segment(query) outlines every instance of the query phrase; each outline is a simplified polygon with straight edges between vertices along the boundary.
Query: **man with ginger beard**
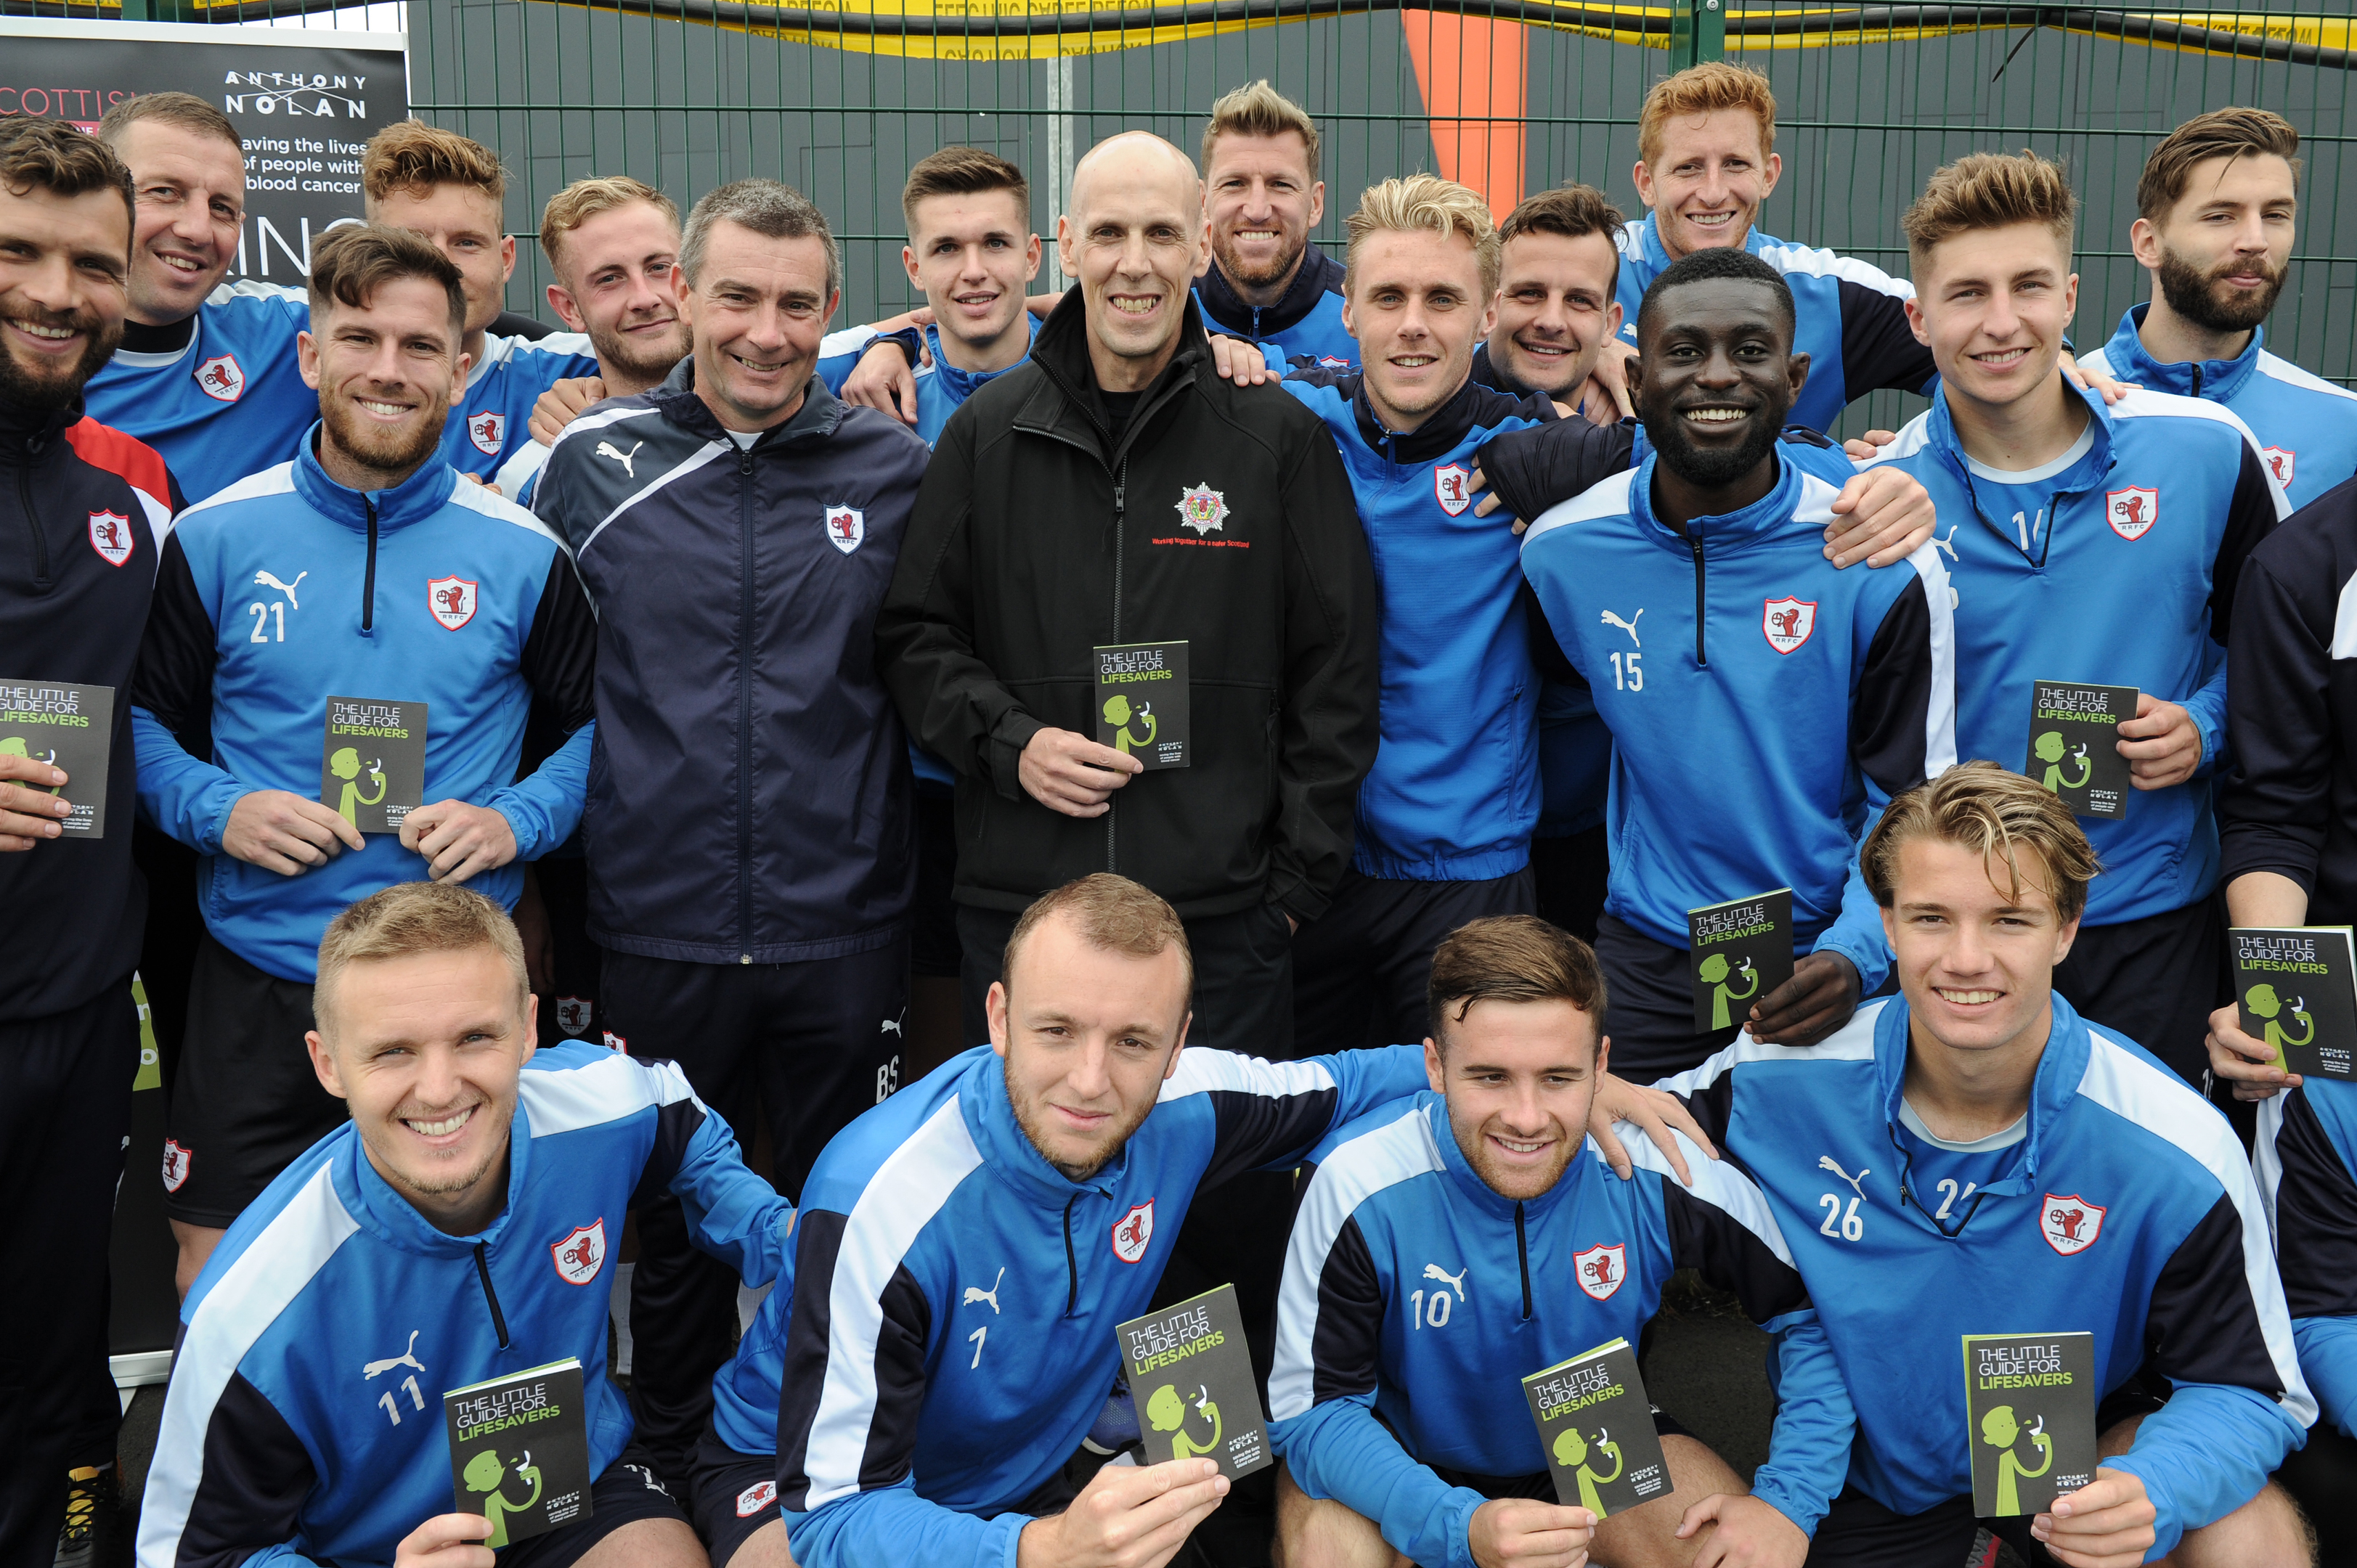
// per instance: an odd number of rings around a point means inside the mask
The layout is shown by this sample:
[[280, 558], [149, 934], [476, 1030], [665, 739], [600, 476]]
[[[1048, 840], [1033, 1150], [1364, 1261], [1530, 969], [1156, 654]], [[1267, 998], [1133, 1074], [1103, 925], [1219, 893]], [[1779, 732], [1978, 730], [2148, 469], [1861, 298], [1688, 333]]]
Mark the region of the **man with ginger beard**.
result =
[[[133, 217], [130, 176], [103, 144], [58, 121], [0, 120], [0, 546], [16, 564], [0, 585], [0, 643], [9, 672], [0, 690], [0, 731], [25, 741], [0, 755], [0, 900], [14, 927], [0, 964], [0, 1198], [11, 1219], [0, 1236], [0, 1264], [11, 1280], [40, 1282], [0, 1298], [0, 1562], [88, 1561], [102, 1498], [108, 1498], [120, 1411], [107, 1366], [108, 1229], [129, 1128], [140, 1031], [128, 984], [138, 959], [145, 886], [131, 858], [134, 776], [127, 688], [163, 535], [180, 494], [154, 450], [83, 414], [83, 389], [122, 333]], [[107, 767], [61, 768], [40, 736], [85, 722], [68, 687], [105, 687], [115, 694]], [[104, 811], [102, 832], [91, 835], [91, 807]]]
[[2083, 363], [2148, 390], [2201, 398], [2231, 409], [2257, 435], [2271, 475], [2296, 510], [2357, 473], [2357, 394], [2313, 375], [2266, 349], [2264, 323], [2287, 282], [2298, 208], [2299, 133], [2286, 119], [2260, 108], [2212, 110], [2180, 125], [2153, 149], [2138, 183], [2139, 217], [2130, 227], [2132, 252], [2153, 277], [2153, 298], [2126, 311], [2115, 337]]
[[1194, 293], [1208, 328], [1258, 344], [1272, 364], [1298, 360], [1333, 369], [1356, 365], [1359, 347], [1342, 319], [1344, 268], [1308, 239], [1324, 212], [1325, 188], [1319, 176], [1320, 137], [1309, 115], [1263, 80], [1224, 94], [1212, 107], [1201, 143], [1203, 202], [1211, 256]]
[[[645, 394], [657, 387], [690, 349], [689, 331], [672, 285], [681, 242], [679, 209], [666, 194], [625, 175], [578, 179], [551, 197], [544, 209], [538, 238], [556, 280], [545, 286], [548, 304], [570, 331], [587, 335], [597, 360], [598, 376], [583, 389], [593, 400]], [[493, 481], [503, 495], [528, 508], [551, 446], [533, 435], [500, 468]]]
[[[320, 1088], [303, 1049], [319, 934], [346, 904], [393, 883], [425, 878], [466, 883], [512, 908], [527, 861], [565, 839], [578, 822], [588, 768], [594, 618], [566, 554], [530, 514], [460, 477], [436, 456], [447, 411], [467, 371], [459, 273], [428, 241], [405, 230], [356, 226], [334, 230], [315, 246], [310, 330], [301, 340], [305, 378], [317, 388], [321, 418], [294, 460], [253, 476], [183, 515], [169, 537], [131, 696], [143, 812], [202, 858], [198, 878], [206, 927], [189, 993], [189, 1021], [170, 1109], [163, 1173], [184, 1294], [227, 1226], [289, 1162], [343, 1120], [343, 1104]], [[393, 774], [376, 779], [388, 825], [380, 832], [319, 800], [330, 701], [423, 704], [423, 780], [414, 801], [386, 796]], [[526, 712], [537, 699], [569, 738], [537, 768], [520, 778]]]

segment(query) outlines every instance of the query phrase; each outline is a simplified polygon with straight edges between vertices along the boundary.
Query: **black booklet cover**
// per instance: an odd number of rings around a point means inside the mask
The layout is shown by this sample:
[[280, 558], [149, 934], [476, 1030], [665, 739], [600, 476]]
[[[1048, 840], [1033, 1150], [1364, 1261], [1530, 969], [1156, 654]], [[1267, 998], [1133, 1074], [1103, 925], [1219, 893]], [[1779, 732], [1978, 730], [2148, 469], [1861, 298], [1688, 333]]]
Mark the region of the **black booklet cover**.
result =
[[2242, 1029], [2275, 1048], [2276, 1065], [2293, 1073], [2346, 1079], [2357, 1076], [2357, 961], [2353, 961], [2351, 927], [2303, 927], [2299, 928], [2233, 928], [2228, 934], [2235, 967], [2236, 998]]
[[2035, 1515], [2049, 1510], [2056, 1498], [2093, 1483], [2097, 1465], [2096, 1402], [2092, 1333], [1962, 1336], [1967, 1393], [1967, 1421], [1975, 1515], [1986, 1518]]
[[427, 711], [425, 703], [330, 695], [328, 703], [322, 757], [321, 802], [333, 807], [362, 833], [400, 832], [408, 812], [423, 804]]
[[1099, 646], [1093, 649], [1096, 740], [1137, 758], [1148, 769], [1183, 768], [1190, 765], [1188, 642], [1183, 641]]
[[1782, 888], [1689, 911], [1689, 938], [1695, 1027], [1697, 1033], [1716, 1033], [1743, 1024], [1755, 1004], [1791, 979], [1793, 972], [1791, 889]]
[[101, 839], [104, 836], [108, 768], [115, 693], [110, 686], [0, 678], [0, 753], [24, 757], [65, 769], [70, 782], [48, 791], [71, 802], [71, 813], [60, 820], [62, 838]]
[[493, 1528], [486, 1543], [494, 1550], [545, 1533], [593, 1514], [582, 1369], [578, 1359], [569, 1359], [449, 1391], [443, 1395], [457, 1512], [489, 1517]]
[[1523, 1385], [1550, 1466], [1559, 1503], [1587, 1508], [1602, 1519], [1670, 1493], [1673, 1488], [1633, 1346], [1618, 1339], [1523, 1379]]
[[1147, 1464], [1196, 1456], [1213, 1458], [1231, 1479], [1253, 1473], [1274, 1462], [1234, 1287], [1223, 1286], [1118, 1326], [1116, 1331], [1129, 1385], [1135, 1400]]
[[2034, 685], [2029, 755], [2023, 772], [2057, 795], [2077, 816], [2123, 818], [2131, 785], [2128, 761], [2117, 751], [2117, 725], [2136, 715], [2138, 688], [2037, 680]]

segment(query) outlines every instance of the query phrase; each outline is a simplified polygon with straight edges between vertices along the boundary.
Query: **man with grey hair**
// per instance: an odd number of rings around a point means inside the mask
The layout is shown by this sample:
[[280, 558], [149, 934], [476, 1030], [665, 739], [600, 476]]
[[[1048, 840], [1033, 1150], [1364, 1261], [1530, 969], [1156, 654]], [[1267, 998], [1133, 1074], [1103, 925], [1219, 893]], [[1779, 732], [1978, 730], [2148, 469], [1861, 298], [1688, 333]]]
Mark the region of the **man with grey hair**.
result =
[[[565, 427], [543, 470], [534, 510], [567, 542], [599, 614], [596, 704], [610, 725], [593, 763], [585, 819], [590, 933], [604, 950], [600, 997], [606, 1043], [630, 1055], [673, 1058], [751, 1147], [756, 1101], [770, 1134], [780, 1189], [795, 1197], [816, 1154], [835, 1131], [898, 1085], [914, 869], [906, 739], [874, 662], [875, 625], [927, 460], [925, 443], [888, 415], [840, 403], [813, 374], [819, 345], [841, 295], [841, 257], [823, 215], [784, 184], [748, 178], [713, 189], [690, 212], [673, 279], [692, 351], [655, 390], [603, 403]], [[710, 1404], [710, 1378], [735, 1347], [736, 1297], [725, 1268], [692, 1252], [677, 1202], [660, 1197], [639, 1209], [640, 1251], [633, 1283], [634, 1398], [642, 1438], [666, 1477], [679, 1478]]]

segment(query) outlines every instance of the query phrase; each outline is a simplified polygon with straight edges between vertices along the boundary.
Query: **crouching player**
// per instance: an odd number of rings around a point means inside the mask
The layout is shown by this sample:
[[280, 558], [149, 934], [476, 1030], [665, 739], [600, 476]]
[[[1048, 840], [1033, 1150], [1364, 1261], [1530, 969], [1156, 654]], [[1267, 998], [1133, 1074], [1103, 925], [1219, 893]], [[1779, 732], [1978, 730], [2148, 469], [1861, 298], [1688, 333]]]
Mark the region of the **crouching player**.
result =
[[[1617, 1181], [1584, 1132], [1610, 1043], [1600, 1036], [1605, 980], [1588, 946], [1533, 917], [1474, 920], [1444, 940], [1432, 961], [1425, 1064], [1431, 1089], [1352, 1122], [1323, 1145], [1293, 1230], [1284, 1281], [1271, 1402], [1286, 1469], [1279, 1482], [1280, 1560], [1289, 1568], [1386, 1568], [1403, 1557], [1430, 1568], [1532, 1563], [1690, 1563], [1799, 1564], [1847, 1465], [1853, 1413], [1824, 1333], [1760, 1192], [1738, 1169], [1686, 1149], [1692, 1189], [1669, 1177], [1669, 1160], [1641, 1139], [1624, 1139], [1640, 1167], [1633, 1181]], [[1779, 1411], [1769, 1460], [1749, 1488], [1711, 1449], [1660, 1419], [1673, 1492], [1601, 1521], [1584, 1508], [1560, 1506], [1520, 1379], [1619, 1337], [1636, 1344], [1672, 1272], [1695, 1266], [1778, 1335]]]
[[633, 1199], [668, 1188], [683, 1201], [699, 1243], [758, 1286], [787, 1272], [793, 1210], [742, 1164], [726, 1123], [696, 1101], [677, 1069], [568, 1041], [535, 1053], [535, 1013], [517, 931], [496, 903], [447, 882], [394, 885], [351, 906], [331, 921], [320, 947], [309, 1053], [322, 1085], [349, 1103], [351, 1120], [292, 1164], [231, 1226], [189, 1293], [140, 1526], [137, 1560], [146, 1568], [367, 1561], [409, 1568], [492, 1568], [490, 1519], [456, 1513], [441, 1393], [571, 1357], [581, 1361], [591, 1476], [590, 1515], [500, 1552], [502, 1568], [701, 1568], [706, 1560], [683, 1516], [634, 1450], [629, 1405], [607, 1377], [608, 1258]]
[[[2053, 974], [2076, 937], [2096, 858], [2069, 810], [2033, 779], [1973, 761], [1894, 799], [1864, 845], [1863, 869], [1894, 952], [1901, 995], [1868, 1004], [1823, 1044], [1797, 1051], [1742, 1039], [1694, 1071], [1664, 1082], [1767, 1195], [1855, 1399], [1858, 1431], [1846, 1487], [1815, 1532], [1812, 1568], [1879, 1568], [1986, 1561], [1990, 1531], [2038, 1562], [2032, 1538], [2069, 1568], [2312, 1563], [2303, 1521], [2270, 1477], [2317, 1415], [2299, 1366], [2258, 1191], [2229, 1124], [2173, 1072], [2053, 993]], [[2094, 1481], [2035, 1517], [1975, 1520], [1962, 1336], [2018, 1332], [2092, 1334], [2100, 1458]]]

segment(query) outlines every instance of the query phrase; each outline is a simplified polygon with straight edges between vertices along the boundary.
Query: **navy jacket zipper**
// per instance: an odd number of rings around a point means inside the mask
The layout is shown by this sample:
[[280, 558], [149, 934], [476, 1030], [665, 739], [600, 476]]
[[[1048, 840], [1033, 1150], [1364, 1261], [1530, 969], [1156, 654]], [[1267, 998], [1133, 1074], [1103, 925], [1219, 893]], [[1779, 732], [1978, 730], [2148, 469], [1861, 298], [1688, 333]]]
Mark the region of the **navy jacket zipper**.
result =
[[756, 646], [753, 535], [751, 483], [755, 465], [750, 448], [740, 450], [739, 519], [741, 547], [741, 645], [738, 661], [737, 846], [739, 924], [742, 962], [751, 962], [752, 929], [751, 845], [750, 731], [753, 717], [749, 664]]
[[[1114, 473], [1114, 523], [1115, 537], [1115, 556], [1112, 626], [1112, 636], [1114, 645], [1121, 642], [1122, 595], [1125, 545], [1125, 485], [1127, 459], [1125, 453], [1120, 459]], [[1116, 837], [1117, 795], [1108, 800], [1105, 816], [1107, 865], [1108, 873], [1116, 870]]]
[[488, 1266], [487, 1243], [478, 1242], [473, 1250], [478, 1275], [499, 1340], [500, 1349], [511, 1348], [511, 1341], [503, 1313], [495, 1293]]
[[362, 492], [366, 517], [366, 558], [364, 579], [361, 630], [364, 636], [372, 636], [372, 612], [379, 536], [379, 519], [372, 494]]
[[1071, 1229], [1071, 1210], [1078, 1198], [1077, 1195], [1068, 1200], [1063, 1215], [1063, 1236], [1068, 1265], [1068, 1301], [1066, 1316], [1070, 1317], [1076, 1309], [1077, 1298], [1077, 1262]]
[[[47, 592], [50, 585], [50, 565], [41, 519], [34, 505], [29, 465], [17, 469], [17, 486], [21, 507], [31, 536], [36, 592]], [[27, 442], [27, 453], [37, 451], [36, 444]]]

